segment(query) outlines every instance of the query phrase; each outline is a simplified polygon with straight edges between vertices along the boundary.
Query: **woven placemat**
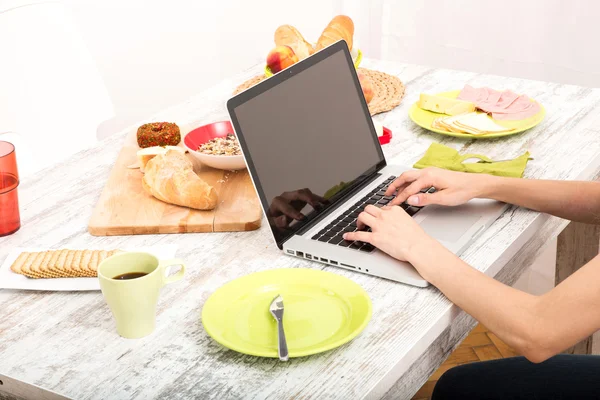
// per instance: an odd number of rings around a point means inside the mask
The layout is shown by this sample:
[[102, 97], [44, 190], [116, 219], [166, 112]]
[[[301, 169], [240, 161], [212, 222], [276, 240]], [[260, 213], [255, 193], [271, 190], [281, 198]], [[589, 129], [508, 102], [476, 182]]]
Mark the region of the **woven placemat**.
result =
[[[399, 105], [404, 95], [405, 89], [399, 78], [382, 72], [363, 68], [358, 69], [371, 80], [375, 94], [369, 105], [370, 114], [373, 115], [388, 111]], [[267, 78], [264, 74], [252, 78], [242, 84], [235, 89], [234, 95], [253, 86]]]

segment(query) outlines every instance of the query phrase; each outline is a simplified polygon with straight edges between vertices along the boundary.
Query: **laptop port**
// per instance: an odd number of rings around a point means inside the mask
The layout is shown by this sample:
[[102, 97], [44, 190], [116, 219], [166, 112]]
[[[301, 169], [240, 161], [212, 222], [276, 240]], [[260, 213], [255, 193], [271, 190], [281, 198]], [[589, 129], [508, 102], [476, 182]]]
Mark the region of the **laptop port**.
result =
[[342, 263], [339, 265], [354, 269], [356, 269], [356, 267], [346, 264]]
[[334, 265], [338, 265], [338, 262], [333, 260], [330, 260], [330, 263]]
[[308, 259], [312, 259], [312, 255], [308, 254], [307, 254], [304, 256]]
[[328, 259], [322, 258], [319, 259], [323, 262], [327, 262], [325, 263], [329, 262]]
[[288, 248], [287, 253], [293, 255], [296, 253], [292, 250], [289, 250]]
[[296, 256], [300, 257], [304, 257], [304, 253], [302, 252], [297, 251], [296, 254]]

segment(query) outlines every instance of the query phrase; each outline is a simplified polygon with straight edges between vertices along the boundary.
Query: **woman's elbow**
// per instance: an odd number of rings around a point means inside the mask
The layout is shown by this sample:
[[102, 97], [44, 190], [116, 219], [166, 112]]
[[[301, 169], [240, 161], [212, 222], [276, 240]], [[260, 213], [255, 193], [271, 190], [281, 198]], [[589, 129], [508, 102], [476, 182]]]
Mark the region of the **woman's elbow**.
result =
[[521, 354], [531, 362], [534, 363], [539, 363], [543, 362], [557, 354], [561, 350], [557, 350], [555, 346], [551, 342], [551, 340], [548, 335], [535, 329], [529, 328], [525, 333], [521, 339], [519, 344], [515, 350]]
[[555, 355], [556, 355], [556, 353], [549, 351], [541, 349], [532, 349], [523, 353], [523, 356], [528, 360], [533, 363], [541, 363], [545, 361]]

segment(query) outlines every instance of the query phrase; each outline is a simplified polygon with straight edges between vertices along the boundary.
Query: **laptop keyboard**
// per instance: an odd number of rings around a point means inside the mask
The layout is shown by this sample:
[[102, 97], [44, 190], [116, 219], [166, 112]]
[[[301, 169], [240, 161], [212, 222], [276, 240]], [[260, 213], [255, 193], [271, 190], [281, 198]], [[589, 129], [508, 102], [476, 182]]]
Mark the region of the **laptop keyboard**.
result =
[[[368, 243], [356, 241], [353, 242], [344, 240], [342, 235], [347, 232], [353, 232], [357, 230], [357, 220], [358, 216], [364, 209], [369, 204], [379, 207], [383, 207], [393, 200], [395, 196], [384, 196], [388, 187], [397, 177], [391, 176], [362, 198], [315, 235], [311, 239], [366, 252], [371, 252], [376, 248]], [[399, 205], [411, 216], [417, 214], [422, 207], [417, 207], [411, 206], [406, 203]], [[431, 188], [422, 190], [423, 193], [433, 193], [436, 189]], [[372, 231], [369, 227], [366, 231]]]

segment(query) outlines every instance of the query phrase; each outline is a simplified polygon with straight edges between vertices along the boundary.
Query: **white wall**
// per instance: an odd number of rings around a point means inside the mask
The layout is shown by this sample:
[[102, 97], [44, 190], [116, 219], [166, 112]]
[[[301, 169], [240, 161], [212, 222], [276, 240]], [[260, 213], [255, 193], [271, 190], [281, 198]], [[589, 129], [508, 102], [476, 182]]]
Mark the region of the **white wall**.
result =
[[117, 115], [142, 118], [160, 109], [181, 101], [226, 77], [264, 59], [273, 45], [272, 36], [277, 25], [288, 23], [294, 25], [311, 41], [315, 41], [330, 18], [339, 13], [345, 13], [355, 18], [356, 39], [367, 56], [429, 65], [592, 86], [600, 86], [600, 51], [596, 51], [593, 39], [600, 37], [600, 2], [585, 0], [564, 1], [560, 0], [506, 0], [502, 2], [484, 2], [477, 0], [434, 1], [390, 0], [317, 0], [268, 2], [240, 0], [204, 1], [180, 0], [166, 1], [119, 0], [63, 0], [72, 10], [81, 33], [98, 65], [114, 104]]
[[336, 15], [341, 3], [336, 0], [281, 1], [273, 2], [236, 0], [202, 1], [178, 0], [168, 1], [118, 0], [65, 0], [66, 4], [72, 9], [80, 31], [98, 65], [114, 104], [117, 115], [144, 118], [161, 109], [182, 101], [227, 77], [265, 59], [270, 49], [274, 47], [273, 34], [278, 25], [288, 23], [297, 27], [308, 40], [315, 41], [332, 16]]
[[444, 1], [378, 0], [383, 8], [382, 37], [382, 57], [386, 59], [457, 69], [596, 87], [600, 87], [600, 53], [597, 41], [600, 37], [600, 2], [591, 0], [506, 0], [500, 1], [462, 0]]

